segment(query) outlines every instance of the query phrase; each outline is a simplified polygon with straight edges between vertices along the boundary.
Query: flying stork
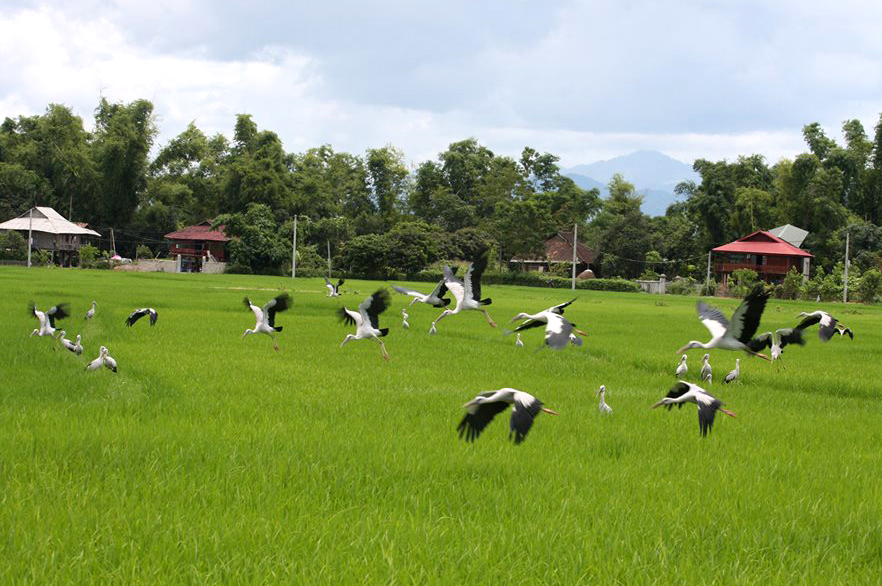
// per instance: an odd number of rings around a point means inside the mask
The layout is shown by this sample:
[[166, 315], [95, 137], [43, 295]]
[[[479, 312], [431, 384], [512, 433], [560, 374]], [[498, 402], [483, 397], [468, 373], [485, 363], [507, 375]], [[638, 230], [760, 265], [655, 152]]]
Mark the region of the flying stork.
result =
[[838, 320], [825, 311], [819, 310], [810, 313], [802, 312], [797, 316], [806, 318], [798, 324], [797, 329], [804, 329], [815, 324], [819, 324], [819, 337], [822, 342], [828, 342], [837, 331], [841, 336], [846, 330], [848, 334], [853, 340], [853, 332], [843, 324], [839, 324]]
[[292, 304], [292, 300], [288, 294], [284, 293], [270, 300], [261, 308], [251, 303], [247, 295], [243, 300], [244, 305], [254, 313], [256, 321], [254, 329], [246, 329], [242, 336], [243, 340], [248, 334], [264, 333], [268, 335], [272, 338], [275, 351], [279, 351], [275, 333], [282, 331], [283, 326], [275, 326], [275, 317], [277, 313], [287, 310]]
[[454, 272], [448, 267], [444, 267], [444, 283], [456, 300], [456, 306], [454, 310], [446, 309], [432, 322], [430, 333], [434, 333], [437, 322], [449, 315], [457, 314], [466, 310], [475, 310], [483, 312], [491, 328], [497, 326], [483, 306], [492, 304], [491, 298], [481, 299], [481, 287], [480, 280], [488, 262], [488, 257], [486, 252], [467, 266], [463, 281], [456, 277]]
[[732, 417], [736, 417], [735, 413], [722, 408], [722, 402], [697, 385], [680, 380], [668, 393], [664, 398], [652, 405], [652, 409], [665, 405], [670, 411], [675, 403], [680, 409], [683, 404], [688, 402], [695, 403], [698, 407], [698, 417], [701, 436], [706, 436], [712, 429], [717, 410]]
[[729, 372], [725, 377], [723, 382], [727, 384], [735, 381], [739, 379], [740, 375], [740, 359], [736, 358], [736, 364], [735, 369]]
[[677, 351], [678, 355], [691, 348], [738, 350], [769, 360], [768, 357], [751, 349], [749, 344], [759, 325], [761, 316], [765, 307], [769, 294], [759, 285], [746, 296], [742, 302], [732, 315], [731, 323], [717, 308], [709, 306], [705, 301], [699, 301], [696, 307], [699, 318], [712, 335], [711, 340], [705, 344], [699, 341], [691, 341]]
[[381, 338], [388, 334], [388, 328], [379, 329], [378, 316], [387, 309], [390, 304], [390, 295], [386, 289], [379, 289], [360, 303], [356, 312], [343, 307], [339, 311], [340, 320], [350, 325], [356, 325], [356, 334], [347, 334], [339, 347], [342, 347], [351, 340], [368, 339], [374, 339], [379, 343], [384, 360], [388, 361], [390, 357]]
[[680, 362], [675, 372], [675, 376], [679, 379], [684, 377], [688, 370], [687, 361], [687, 354], [682, 354]]
[[752, 350], [759, 351], [767, 347], [770, 348], [770, 354], [773, 361], [778, 360], [783, 352], [784, 347], [790, 344], [806, 345], [806, 342], [803, 336], [803, 330], [798, 327], [794, 328], [783, 328], [775, 330], [774, 334], [771, 332], [766, 332], [755, 337], [748, 343]]
[[601, 385], [596, 395], [599, 396], [599, 409], [600, 413], [605, 414], [612, 414], [612, 409], [605, 401], [605, 393], [606, 389], [605, 385]]
[[703, 357], [703, 362], [700, 374], [700, 380], [709, 384], [713, 383], [712, 382], [712, 368], [709, 361], [709, 354], [705, 354]]
[[93, 318], [95, 314], [97, 305], [97, 303], [94, 299], [91, 303], [91, 307], [86, 313], [84, 318], [85, 320], [89, 320]]
[[[418, 291], [397, 285], [393, 285], [393, 289], [398, 293], [415, 297], [408, 305], [409, 307], [418, 302], [428, 304], [437, 307], [445, 307], [450, 304], [450, 299], [444, 297], [448, 291], [446, 280], [443, 278], [429, 294], [425, 294]], [[454, 267], [450, 270], [453, 275], [455, 275], [459, 267]]]
[[134, 311], [126, 318], [126, 326], [130, 327], [140, 319], [145, 316], [149, 315], [150, 323], [151, 327], [155, 325], [158, 317], [158, 312], [152, 308], [142, 308]]
[[573, 324], [563, 317], [564, 309], [572, 303], [575, 299], [549, 308], [535, 314], [519, 313], [509, 322], [513, 322], [521, 319], [528, 320], [518, 326], [514, 331], [518, 332], [537, 327], [545, 324], [545, 344], [550, 347], [556, 349], [564, 348], [570, 342], [577, 346], [581, 346], [581, 339], [574, 334], [585, 335], [587, 334], [575, 328]]
[[471, 400], [463, 405], [467, 412], [457, 428], [460, 437], [469, 442], [474, 441], [482, 432], [495, 416], [506, 409], [508, 405], [512, 405], [509, 439], [513, 439], [515, 444], [520, 444], [525, 438], [533, 424], [535, 418], [541, 410], [552, 415], [558, 415], [557, 413], [544, 407], [541, 401], [528, 393], [511, 388], [503, 388], [498, 390], [481, 393]]
[[328, 290], [327, 297], [340, 297], [339, 287], [344, 283], [344, 279], [340, 278], [336, 285], [332, 283], [328, 277], [325, 277], [326, 286]]
[[32, 337], [36, 335], [41, 337], [46, 336], [54, 336], [56, 331], [55, 326], [55, 321], [60, 320], [69, 316], [69, 304], [65, 303], [60, 303], [52, 307], [44, 313], [36, 309], [35, 303], [29, 303], [29, 312], [39, 320], [39, 328], [33, 330], [30, 335]]
[[105, 346], [101, 346], [99, 350], [99, 357], [91, 361], [85, 368], [87, 370], [95, 370], [100, 369], [102, 365], [116, 373], [117, 371], [117, 362], [108, 354], [108, 350]]

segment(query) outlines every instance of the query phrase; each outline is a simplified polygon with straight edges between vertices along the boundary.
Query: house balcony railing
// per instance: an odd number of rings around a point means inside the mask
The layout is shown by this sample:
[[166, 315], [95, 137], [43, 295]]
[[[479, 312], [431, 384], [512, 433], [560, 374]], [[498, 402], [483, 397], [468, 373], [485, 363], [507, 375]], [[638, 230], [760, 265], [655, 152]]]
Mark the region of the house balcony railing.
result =
[[768, 274], [783, 275], [789, 273], [790, 265], [772, 265], [766, 264], [758, 265], [754, 263], [735, 263], [719, 262], [714, 265], [716, 273], [730, 273], [736, 270], [747, 269], [755, 271], [759, 274]]

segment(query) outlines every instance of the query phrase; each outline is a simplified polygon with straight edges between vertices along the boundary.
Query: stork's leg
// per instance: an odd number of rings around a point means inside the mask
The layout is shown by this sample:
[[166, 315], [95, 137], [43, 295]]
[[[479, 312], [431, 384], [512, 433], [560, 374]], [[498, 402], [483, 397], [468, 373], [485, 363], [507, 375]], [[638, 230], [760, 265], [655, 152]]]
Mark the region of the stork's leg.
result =
[[385, 361], [389, 361], [390, 357], [385, 348], [385, 346], [382, 340], [378, 337], [374, 336], [374, 338], [379, 344], [381, 349], [382, 355]]
[[280, 349], [277, 342], [276, 336], [272, 334], [270, 334], [270, 338], [271, 337], [273, 341], [274, 349], [278, 353]]
[[495, 328], [496, 324], [489, 315], [489, 314], [486, 309], [481, 309], [487, 319], [488, 322], [490, 326]]

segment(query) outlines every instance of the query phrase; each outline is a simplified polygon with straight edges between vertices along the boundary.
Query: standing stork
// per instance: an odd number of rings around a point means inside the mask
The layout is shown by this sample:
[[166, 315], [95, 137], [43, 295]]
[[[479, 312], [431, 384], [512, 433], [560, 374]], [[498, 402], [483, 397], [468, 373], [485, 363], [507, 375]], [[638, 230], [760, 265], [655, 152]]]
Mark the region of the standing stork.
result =
[[653, 409], [664, 405], [670, 410], [675, 404], [681, 408], [684, 403], [690, 402], [698, 405], [698, 416], [701, 436], [706, 436], [712, 429], [717, 410], [732, 417], [736, 417], [735, 413], [722, 408], [722, 402], [697, 385], [680, 380], [668, 393], [664, 398], [652, 405]]
[[822, 342], [828, 342], [837, 331], [842, 335], [846, 330], [849, 336], [853, 339], [853, 335], [850, 329], [843, 324], [839, 324], [838, 320], [825, 311], [819, 310], [810, 313], [802, 312], [797, 316], [806, 318], [798, 324], [797, 329], [804, 329], [815, 324], [819, 324], [819, 337]]
[[126, 318], [125, 325], [130, 327], [140, 319], [145, 316], [149, 316], [150, 326], [154, 326], [158, 318], [158, 312], [152, 308], [142, 308], [134, 311]]
[[254, 313], [256, 321], [254, 329], [246, 329], [242, 336], [243, 340], [249, 334], [265, 333], [270, 336], [273, 341], [274, 348], [278, 353], [279, 349], [276, 338], [275, 333], [282, 331], [283, 326], [275, 326], [275, 317], [277, 313], [287, 310], [292, 304], [292, 300], [288, 294], [284, 293], [270, 300], [261, 308], [251, 303], [247, 295], [243, 300], [244, 305]]
[[41, 337], [48, 336], [54, 336], [56, 331], [55, 324], [56, 320], [60, 320], [70, 316], [68, 303], [60, 303], [52, 307], [44, 313], [36, 309], [35, 303], [29, 303], [29, 313], [38, 319], [39, 327], [33, 330], [30, 335], [32, 337], [36, 335]]
[[95, 370], [100, 369], [102, 365], [116, 373], [117, 371], [117, 362], [109, 355], [108, 350], [105, 346], [101, 346], [99, 350], [99, 357], [91, 361], [85, 368], [87, 370]]
[[705, 354], [703, 358], [703, 363], [700, 374], [700, 380], [708, 383], [712, 383], [712, 368], [709, 361], [709, 354]]
[[509, 438], [514, 440], [514, 444], [520, 444], [525, 438], [533, 424], [535, 417], [542, 411], [554, 415], [559, 414], [544, 407], [541, 401], [528, 393], [511, 388], [503, 388], [498, 390], [481, 393], [471, 400], [463, 405], [467, 412], [457, 428], [461, 439], [464, 435], [466, 441], [471, 442], [477, 438], [496, 415], [505, 410], [508, 406], [512, 404]]
[[405, 329], [409, 329], [409, 324], [407, 320], [409, 317], [409, 315], [404, 307], [401, 311], [402, 319], [402, 328]]
[[81, 336], [77, 335], [76, 339], [76, 343], [71, 342], [70, 340], [65, 337], [67, 331], [63, 330], [60, 333], [58, 338], [61, 345], [65, 348], [74, 353], [78, 355], [82, 354], [83, 350], [81, 343]]
[[335, 286], [328, 277], [324, 277], [328, 291], [327, 297], [339, 297], [340, 293], [339, 289], [345, 281], [341, 277]]
[[497, 326], [483, 306], [492, 304], [491, 298], [481, 299], [481, 288], [480, 279], [488, 263], [488, 257], [485, 253], [468, 265], [463, 280], [456, 277], [454, 272], [448, 267], [444, 267], [444, 280], [447, 287], [456, 300], [456, 306], [454, 310], [445, 309], [432, 323], [430, 333], [434, 333], [437, 322], [449, 315], [457, 314], [466, 310], [475, 310], [483, 312], [491, 328]]
[[605, 392], [606, 390], [605, 385], [601, 385], [596, 395], [599, 396], [599, 409], [600, 413], [605, 414], [612, 414], [612, 409], [605, 401]]
[[772, 361], [778, 360], [783, 352], [784, 347], [790, 344], [806, 345], [806, 342], [803, 336], [803, 330], [798, 327], [794, 328], [783, 328], [775, 330], [774, 334], [771, 332], [766, 332], [752, 339], [749, 344], [752, 350], [759, 351], [766, 347], [770, 348], [770, 353]]
[[523, 347], [524, 345], [523, 341], [521, 339], [521, 335], [519, 332], [516, 335], [515, 347]]
[[[393, 289], [398, 293], [414, 297], [408, 305], [409, 307], [418, 302], [431, 305], [435, 307], [445, 307], [450, 304], [450, 299], [445, 297], [448, 290], [446, 280], [443, 278], [429, 294], [425, 294], [418, 291], [397, 285], [393, 285]], [[455, 277], [458, 267], [454, 267], [450, 271]]]
[[95, 314], [97, 305], [97, 303], [94, 299], [91, 303], [91, 307], [86, 313], [84, 318], [85, 320], [89, 320], [93, 318]]
[[388, 361], [390, 357], [381, 338], [388, 334], [388, 328], [379, 329], [378, 316], [387, 309], [390, 304], [390, 295], [386, 289], [380, 289], [361, 302], [358, 307], [358, 311], [353, 311], [344, 307], [339, 310], [339, 316], [341, 320], [350, 325], [356, 325], [356, 334], [347, 334], [339, 347], [342, 347], [351, 340], [368, 339], [374, 339], [379, 343], [384, 360]]
[[682, 354], [680, 362], [675, 372], [675, 376], [679, 379], [684, 378], [688, 370], [687, 361], [687, 354]]
[[731, 323], [717, 308], [709, 306], [705, 301], [699, 301], [696, 306], [697, 312], [700, 320], [712, 335], [710, 342], [691, 341], [677, 351], [678, 355], [691, 348], [738, 350], [769, 360], [766, 356], [751, 349], [749, 344], [757, 329], [769, 295], [762, 287], [758, 286], [746, 296], [732, 316]]
[[736, 358], [736, 364], [735, 369], [729, 372], [724, 379], [723, 383], [727, 384], [735, 381], [739, 379], [740, 375], [740, 359]]

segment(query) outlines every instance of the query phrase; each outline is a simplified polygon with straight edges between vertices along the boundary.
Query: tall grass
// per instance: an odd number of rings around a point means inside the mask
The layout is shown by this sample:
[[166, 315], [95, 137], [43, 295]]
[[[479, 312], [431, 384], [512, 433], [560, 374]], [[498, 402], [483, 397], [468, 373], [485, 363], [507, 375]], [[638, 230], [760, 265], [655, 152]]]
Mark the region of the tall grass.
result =
[[[700, 440], [695, 409], [649, 410], [673, 383], [679, 345], [708, 335], [695, 316], [694, 299], [580, 291], [566, 315], [590, 334], [582, 349], [541, 350], [541, 330], [527, 332], [523, 349], [472, 312], [443, 319], [436, 337], [426, 333], [438, 310], [419, 304], [410, 309], [411, 330], [401, 330], [399, 311], [411, 299], [396, 295], [380, 323], [392, 329], [386, 343], [393, 360], [384, 364], [377, 345], [365, 340], [338, 347], [349, 328], [337, 322], [334, 310], [344, 303], [352, 308], [382, 283], [347, 281], [342, 299], [328, 299], [321, 279], [141, 274], [0, 267], [0, 381], [0, 583], [44, 584], [460, 583], [873, 583], [882, 575], [882, 359], [882, 314], [877, 308], [826, 306], [855, 330], [855, 338], [821, 344], [813, 331], [805, 348], [786, 348], [781, 366], [742, 359], [742, 384], [711, 388], [739, 418], [719, 418], [711, 436]], [[561, 416], [541, 416], [522, 446], [510, 445], [505, 413], [472, 445], [456, 438], [462, 404], [480, 391], [510, 386], [534, 393]], [[71, 338], [82, 333], [86, 354], [79, 358], [44, 339], [27, 337], [36, 322], [25, 310], [31, 299], [41, 308], [69, 300], [75, 315], [62, 323]], [[500, 323], [520, 311], [536, 311], [570, 298], [571, 292], [490, 285], [491, 314]], [[254, 322], [240, 298], [262, 303], [282, 290], [291, 292], [295, 306], [278, 316], [280, 353], [266, 336], [239, 337]], [[769, 301], [762, 329], [792, 325], [799, 310], [817, 308], [814, 303]], [[119, 373], [83, 371], [103, 344], [119, 362]], [[123, 326], [128, 312], [146, 305], [159, 310], [158, 325]], [[734, 353], [711, 351], [717, 380], [734, 367]], [[604, 383], [613, 416], [600, 416], [594, 393]], [[689, 380], [696, 380], [701, 353], [691, 350]], [[81, 320], [92, 298], [100, 304], [93, 322]], [[714, 300], [727, 313], [738, 301]]]

